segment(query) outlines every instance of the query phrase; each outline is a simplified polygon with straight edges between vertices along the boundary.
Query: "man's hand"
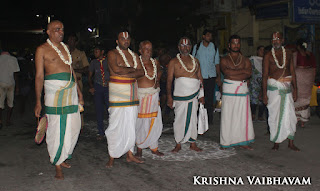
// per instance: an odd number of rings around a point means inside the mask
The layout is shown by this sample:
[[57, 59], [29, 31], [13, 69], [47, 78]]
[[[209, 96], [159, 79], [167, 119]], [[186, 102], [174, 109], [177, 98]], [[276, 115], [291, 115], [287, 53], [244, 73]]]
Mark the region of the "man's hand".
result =
[[84, 101], [82, 93], [78, 94], [78, 99], [80, 104], [83, 105], [84, 105]]
[[268, 102], [268, 98], [266, 94], [264, 97], [263, 95], [263, 102], [267, 107]]
[[35, 114], [35, 117], [40, 117], [41, 112], [42, 108], [41, 103], [37, 103], [35, 106], [34, 110]]
[[205, 100], [204, 97], [200, 97], [202, 98], [199, 98], [199, 102], [204, 105], [205, 104]]
[[217, 79], [216, 77], [216, 83], [220, 88], [222, 86], [222, 82], [219, 76]]
[[173, 109], [173, 100], [171, 96], [167, 96], [167, 106], [172, 109]]
[[295, 90], [293, 90], [292, 94], [294, 102], [296, 102], [297, 98], [297, 91]]
[[89, 92], [93, 95], [94, 95], [95, 89], [93, 87], [89, 89]]

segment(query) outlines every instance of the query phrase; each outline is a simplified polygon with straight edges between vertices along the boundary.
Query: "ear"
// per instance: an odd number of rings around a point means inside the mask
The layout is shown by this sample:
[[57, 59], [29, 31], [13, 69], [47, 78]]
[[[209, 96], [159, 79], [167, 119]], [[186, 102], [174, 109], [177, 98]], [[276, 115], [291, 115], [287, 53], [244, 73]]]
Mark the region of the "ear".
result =
[[138, 50], [141, 55], [142, 53], [141, 49], [140, 48], [139, 50]]
[[46, 32], [48, 36], [50, 32], [48, 28], [46, 31]]
[[116, 39], [116, 44], [119, 45], [118, 39], [117, 41]]

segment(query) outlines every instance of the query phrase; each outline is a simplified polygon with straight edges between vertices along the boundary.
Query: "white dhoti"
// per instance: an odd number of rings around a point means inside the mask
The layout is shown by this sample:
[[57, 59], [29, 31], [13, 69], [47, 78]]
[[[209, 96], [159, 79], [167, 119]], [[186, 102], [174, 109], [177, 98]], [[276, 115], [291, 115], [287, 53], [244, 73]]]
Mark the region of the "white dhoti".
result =
[[136, 141], [137, 147], [141, 148], [141, 149], [149, 147], [152, 151], [156, 151], [158, 148], [158, 140], [160, 137], [162, 132], [163, 126], [160, 106], [159, 105], [159, 94], [160, 88], [156, 89], [152, 87], [150, 88], [139, 88], [138, 91], [139, 102], [138, 113], [138, 117], [136, 125]]
[[270, 141], [277, 143], [281, 143], [288, 138], [292, 140], [294, 139], [294, 135], [296, 130], [297, 119], [295, 114], [295, 110], [294, 103], [291, 91], [291, 76], [287, 76], [289, 77], [283, 78], [278, 81], [272, 78], [268, 79], [267, 84], [268, 84], [267, 89], [268, 103], [267, 107], [269, 112], [269, 116], [268, 121], [270, 129]]
[[47, 147], [50, 158], [50, 162], [55, 165], [59, 165], [67, 159], [70, 159], [78, 139], [79, 133], [81, 128], [81, 124], [80, 115], [78, 108], [78, 103], [77, 88], [73, 76], [70, 82], [70, 73], [58, 73], [54, 74], [45, 76], [44, 88], [45, 94], [44, 100], [45, 102], [45, 109], [48, 121], [48, 126], [46, 134], [46, 139]]
[[118, 158], [129, 151], [133, 152], [135, 143], [135, 130], [137, 117], [138, 113], [138, 109], [139, 101], [137, 95], [137, 84], [135, 78], [127, 78], [111, 76], [109, 83], [109, 125], [105, 133], [107, 138], [109, 155], [113, 158]]
[[247, 82], [237, 81], [226, 79], [224, 79], [223, 88], [222, 104], [221, 113], [221, 123], [220, 140], [220, 144], [222, 148], [226, 148], [234, 146], [244, 146], [249, 144], [254, 141], [254, 133], [252, 121], [250, 105], [250, 101], [248, 91]]
[[200, 94], [200, 80], [192, 78], [183, 77], [175, 78], [174, 95], [173, 99], [174, 101], [173, 107], [174, 105], [175, 119], [173, 125], [175, 140], [177, 144], [188, 142], [195, 142], [197, 138], [197, 121], [198, 99], [199, 97], [203, 97], [203, 88]]

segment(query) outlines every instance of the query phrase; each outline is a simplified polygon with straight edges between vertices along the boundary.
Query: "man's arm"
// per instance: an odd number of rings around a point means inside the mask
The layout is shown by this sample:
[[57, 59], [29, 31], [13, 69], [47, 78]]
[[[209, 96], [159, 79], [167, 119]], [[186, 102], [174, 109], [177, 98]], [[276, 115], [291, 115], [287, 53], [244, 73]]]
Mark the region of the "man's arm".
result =
[[163, 71], [161, 69], [160, 62], [159, 61], [155, 59], [156, 64], [157, 68], [157, 73], [156, 84], [156, 88], [160, 87], [160, 82]]
[[290, 71], [292, 78], [292, 85], [293, 89], [292, 93], [293, 99], [295, 102], [297, 99], [297, 88], [296, 77], [293, 61], [293, 57], [291, 57], [290, 60]]
[[90, 70], [89, 73], [88, 78], [89, 88], [90, 86], [89, 92], [93, 95], [94, 95], [94, 91], [95, 91], [93, 84], [92, 78], [94, 73]]
[[171, 88], [172, 90], [172, 85], [174, 74], [174, 69], [175, 63], [173, 58], [169, 63], [168, 67], [167, 76], [167, 87], [166, 85], [167, 91], [167, 103], [168, 107], [173, 108], [173, 102], [172, 93]]
[[43, 88], [44, 78], [44, 51], [42, 47], [41, 46], [37, 48], [35, 56], [35, 65], [36, 69], [35, 80], [35, 88], [36, 104], [34, 109], [35, 115], [36, 117], [40, 117], [42, 107], [41, 104], [41, 97]]
[[[127, 77], [137, 78], [143, 76], [144, 74], [144, 73], [143, 69], [137, 69], [120, 66], [117, 65], [117, 62], [115, 53], [113, 51], [109, 51], [107, 55], [108, 63], [110, 70], [112, 70], [115, 74], [120, 75]], [[136, 61], [139, 63], [139, 60]]]
[[264, 55], [263, 64], [262, 81], [262, 90], [263, 102], [266, 106], [268, 104], [267, 89], [267, 82], [269, 74], [269, 60], [268, 53], [265, 57]]
[[84, 105], [83, 95], [78, 84], [77, 77], [76, 79], [75, 71], [72, 69], [71, 71], [74, 77], [75, 81], [75, 82], [77, 86], [78, 100], [81, 105]]
[[205, 104], [204, 94], [202, 94], [204, 90], [203, 89], [203, 78], [201, 72], [200, 64], [199, 63], [197, 59], [197, 68], [198, 66], [197, 76], [200, 81], [200, 91], [199, 102], [203, 104]]

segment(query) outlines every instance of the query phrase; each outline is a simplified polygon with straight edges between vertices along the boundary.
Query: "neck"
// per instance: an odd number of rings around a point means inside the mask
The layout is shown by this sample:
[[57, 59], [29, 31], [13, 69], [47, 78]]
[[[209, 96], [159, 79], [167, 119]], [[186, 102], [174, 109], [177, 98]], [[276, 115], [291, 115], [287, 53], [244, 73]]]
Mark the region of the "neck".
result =
[[150, 58], [149, 56], [145, 56], [141, 55], [141, 57], [143, 61], [147, 61], [151, 59]]
[[232, 56], [237, 56], [241, 53], [237, 52], [229, 51], [231, 52], [229, 54]]
[[52, 39], [49, 39], [54, 46], [58, 47], [60, 44], [60, 42], [53, 41]]
[[189, 53], [180, 53], [181, 58], [182, 57], [186, 57], [189, 56]]
[[101, 56], [97, 58], [100, 59], [100, 60], [104, 58], [104, 55]]
[[208, 42], [205, 40], [203, 40], [203, 46], [207, 47], [208, 46], [210, 42]]

